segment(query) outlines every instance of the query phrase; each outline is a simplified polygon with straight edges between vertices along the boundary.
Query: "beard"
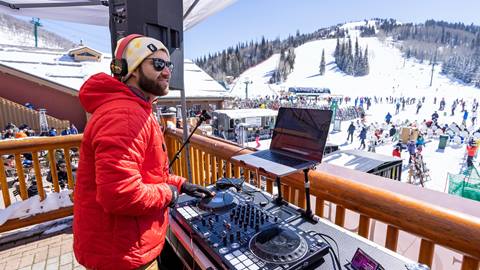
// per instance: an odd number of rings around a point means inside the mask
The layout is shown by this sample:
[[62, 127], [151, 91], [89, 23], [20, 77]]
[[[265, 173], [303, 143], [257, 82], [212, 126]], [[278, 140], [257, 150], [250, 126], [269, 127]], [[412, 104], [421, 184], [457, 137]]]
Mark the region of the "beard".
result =
[[168, 94], [168, 85], [164, 86], [156, 81], [157, 80], [149, 78], [145, 75], [141, 66], [140, 64], [139, 69], [139, 78], [138, 85], [142, 90], [155, 95], [158, 96], [163, 96], [167, 94]]

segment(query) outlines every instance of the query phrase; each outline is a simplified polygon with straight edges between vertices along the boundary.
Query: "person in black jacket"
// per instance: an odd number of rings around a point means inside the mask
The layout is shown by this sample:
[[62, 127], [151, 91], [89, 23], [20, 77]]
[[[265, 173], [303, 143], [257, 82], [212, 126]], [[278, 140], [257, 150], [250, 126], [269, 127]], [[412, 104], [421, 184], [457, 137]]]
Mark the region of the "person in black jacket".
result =
[[354, 123], [352, 121], [348, 128], [348, 131], [347, 142], [350, 138], [350, 142], [353, 143], [353, 135], [356, 128], [355, 127]]
[[[57, 174], [58, 180], [59, 185], [62, 189], [66, 187], [68, 180], [68, 178], [66, 164], [65, 160], [62, 159], [58, 161], [56, 166], [57, 170]], [[51, 183], [53, 183], [53, 179], [52, 176], [51, 171], [50, 171], [47, 176], [47, 181]]]

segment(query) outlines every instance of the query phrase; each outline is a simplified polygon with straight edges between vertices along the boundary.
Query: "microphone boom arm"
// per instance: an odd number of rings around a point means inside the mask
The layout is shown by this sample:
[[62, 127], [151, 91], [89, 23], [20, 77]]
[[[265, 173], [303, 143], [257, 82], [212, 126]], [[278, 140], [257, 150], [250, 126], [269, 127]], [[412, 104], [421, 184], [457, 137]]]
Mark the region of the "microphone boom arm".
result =
[[183, 149], [189, 142], [191, 138], [200, 125], [204, 122], [212, 118], [211, 117], [206, 111], [207, 110], [203, 110], [201, 116], [200, 114], [199, 120], [194, 128], [180, 148], [176, 153], [171, 161], [170, 160], [169, 166], [169, 170], [170, 170], [174, 163], [179, 157], [180, 154]]

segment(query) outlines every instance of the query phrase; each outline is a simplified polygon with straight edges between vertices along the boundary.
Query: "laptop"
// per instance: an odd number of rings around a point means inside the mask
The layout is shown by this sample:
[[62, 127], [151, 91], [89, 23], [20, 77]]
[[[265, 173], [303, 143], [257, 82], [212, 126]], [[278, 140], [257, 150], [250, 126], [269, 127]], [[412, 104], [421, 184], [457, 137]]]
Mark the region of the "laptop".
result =
[[332, 116], [332, 110], [307, 109], [301, 108], [286, 108], [282, 107], [279, 110], [270, 147], [270, 149], [232, 157], [233, 160], [239, 161], [251, 166], [257, 167], [277, 176], [281, 177], [313, 166], [321, 162]]

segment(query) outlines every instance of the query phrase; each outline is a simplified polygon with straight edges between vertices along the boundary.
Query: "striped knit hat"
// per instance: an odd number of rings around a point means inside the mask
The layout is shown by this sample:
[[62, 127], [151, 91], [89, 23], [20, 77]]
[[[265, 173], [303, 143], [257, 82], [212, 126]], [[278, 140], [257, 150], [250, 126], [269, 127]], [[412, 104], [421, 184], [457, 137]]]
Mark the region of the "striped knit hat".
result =
[[[146, 58], [158, 50], [162, 50], [166, 52], [169, 57], [168, 50], [161, 41], [155, 39], [150, 37], [142, 36], [133, 39], [128, 43], [121, 56], [121, 58], [125, 59], [128, 65], [128, 74], [121, 80], [125, 82], [142, 62]], [[117, 47], [115, 51], [115, 55], [118, 56], [117, 53], [119, 46], [124, 38], [117, 41]]]

